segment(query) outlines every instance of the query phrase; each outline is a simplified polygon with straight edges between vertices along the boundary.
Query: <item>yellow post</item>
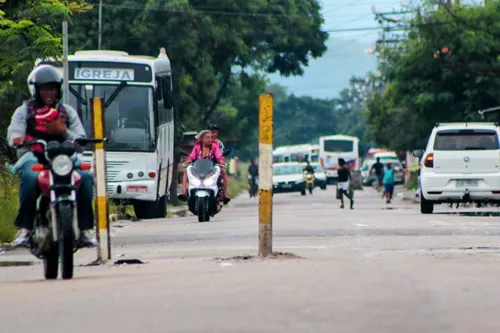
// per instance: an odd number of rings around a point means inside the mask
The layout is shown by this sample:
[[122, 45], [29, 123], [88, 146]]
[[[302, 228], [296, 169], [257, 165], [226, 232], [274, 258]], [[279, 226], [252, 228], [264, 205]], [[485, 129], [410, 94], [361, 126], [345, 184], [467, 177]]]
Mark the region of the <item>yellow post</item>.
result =
[[272, 253], [272, 207], [273, 203], [272, 199], [273, 181], [272, 157], [273, 143], [273, 98], [272, 94], [266, 93], [259, 96], [259, 256], [266, 256]]
[[[95, 207], [95, 212], [97, 228], [97, 237], [99, 244], [97, 254], [97, 261], [103, 263], [111, 259], [111, 253], [110, 234], [107, 193], [106, 172], [106, 165], [105, 142], [94, 144], [94, 174], [96, 194]], [[103, 99], [99, 97], [91, 99], [92, 107], [92, 119], [93, 137], [96, 139], [104, 139], [105, 130], [104, 129], [104, 114]]]

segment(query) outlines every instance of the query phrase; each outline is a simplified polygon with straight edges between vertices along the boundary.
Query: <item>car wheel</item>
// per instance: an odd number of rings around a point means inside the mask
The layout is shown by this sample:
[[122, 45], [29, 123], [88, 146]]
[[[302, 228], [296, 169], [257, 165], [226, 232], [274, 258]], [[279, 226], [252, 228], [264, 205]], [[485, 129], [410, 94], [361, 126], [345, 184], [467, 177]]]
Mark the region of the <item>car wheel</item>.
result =
[[421, 213], [424, 214], [431, 214], [433, 213], [434, 205], [432, 202], [433, 201], [426, 200], [422, 194], [421, 197], [421, 203], [420, 201], [421, 209]]

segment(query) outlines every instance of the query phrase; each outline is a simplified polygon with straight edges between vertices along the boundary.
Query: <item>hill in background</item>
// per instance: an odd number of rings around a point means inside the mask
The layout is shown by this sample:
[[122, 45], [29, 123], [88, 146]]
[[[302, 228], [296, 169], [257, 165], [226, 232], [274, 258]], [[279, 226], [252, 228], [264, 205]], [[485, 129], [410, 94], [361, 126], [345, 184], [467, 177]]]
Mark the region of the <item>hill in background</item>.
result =
[[370, 71], [376, 70], [377, 64], [376, 57], [364, 51], [374, 46], [367, 43], [360, 43], [355, 40], [330, 38], [327, 43], [328, 49], [324, 56], [318, 59], [314, 59], [310, 61], [309, 66], [304, 69], [304, 75], [300, 77], [282, 77], [278, 75], [269, 75], [270, 82], [282, 85], [288, 88], [288, 93], [292, 93], [299, 96], [305, 95], [320, 98], [333, 98], [337, 97], [340, 91], [348, 86], [349, 80], [352, 76], [363, 76]]

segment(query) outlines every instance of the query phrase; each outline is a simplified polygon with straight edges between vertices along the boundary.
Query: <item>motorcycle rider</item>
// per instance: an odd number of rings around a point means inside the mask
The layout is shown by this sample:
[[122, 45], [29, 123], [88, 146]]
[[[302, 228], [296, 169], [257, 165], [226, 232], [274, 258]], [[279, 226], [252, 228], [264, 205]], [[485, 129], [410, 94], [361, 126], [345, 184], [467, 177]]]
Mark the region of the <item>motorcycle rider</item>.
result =
[[[314, 176], [314, 168], [311, 166], [309, 161], [308, 160], [304, 160], [307, 164], [303, 170], [303, 172], [310, 174], [313, 176]], [[307, 181], [304, 186], [306, 186], [305, 187], [307, 191], [307, 185], [308, 187]]]
[[[224, 153], [225, 148], [222, 142], [218, 139], [219, 129], [217, 125], [215, 124], [211, 124], [213, 125], [208, 126], [208, 130], [210, 131], [212, 136], [212, 140], [218, 145], [219, 149], [222, 154]], [[228, 182], [228, 178], [226, 170], [223, 168], [221, 168], [221, 175], [223, 179], [224, 187], [224, 202], [225, 204], [229, 203], [231, 199], [227, 196]]]
[[255, 160], [251, 160], [251, 163], [248, 168], [248, 173], [249, 185], [251, 186], [255, 184], [256, 184], [256, 179], [258, 178], [258, 174], [259, 170], [258, 171], [258, 166], [255, 162]]
[[[196, 137], [197, 141], [191, 153], [187, 159], [185, 163], [191, 163], [199, 159], [207, 159], [211, 160], [216, 163], [220, 164], [224, 164], [224, 158], [221, 152], [217, 143], [212, 140], [212, 136], [209, 130], [202, 130]], [[178, 199], [182, 201], [188, 201], [188, 179], [187, 172], [184, 172], [183, 183], [183, 194], [178, 195]], [[227, 204], [223, 197], [220, 197], [225, 204]], [[223, 169], [221, 167], [221, 172]]]
[[[34, 86], [33, 97], [15, 110], [7, 131], [7, 140], [12, 147], [22, 145], [25, 140], [37, 139], [62, 142], [86, 137], [85, 131], [76, 111], [69, 105], [59, 103], [62, 96], [62, 90], [63, 76], [52, 66], [47, 65], [36, 68], [30, 75], [29, 84]], [[20, 229], [12, 245], [17, 246], [26, 246], [30, 237], [36, 212], [36, 203], [39, 192], [37, 181], [38, 174], [32, 171], [32, 166], [37, 163], [33, 160], [28, 160], [20, 167], [21, 181], [19, 189], [20, 208], [14, 224]], [[81, 231], [81, 244], [85, 246], [97, 246], [97, 241], [91, 232], [94, 226], [94, 219], [92, 203], [93, 195], [93, 179], [89, 172], [78, 171], [81, 176], [81, 185], [77, 196], [78, 220]], [[54, 119], [37, 117], [41, 109], [46, 110], [47, 108], [54, 109], [60, 114]], [[36, 157], [40, 157], [40, 149], [36, 145], [31, 148]]]
[[303, 172], [312, 173], [310, 174], [314, 175], [314, 168], [311, 166], [309, 161], [307, 160], [304, 161], [307, 163], [307, 164], [303, 170]]

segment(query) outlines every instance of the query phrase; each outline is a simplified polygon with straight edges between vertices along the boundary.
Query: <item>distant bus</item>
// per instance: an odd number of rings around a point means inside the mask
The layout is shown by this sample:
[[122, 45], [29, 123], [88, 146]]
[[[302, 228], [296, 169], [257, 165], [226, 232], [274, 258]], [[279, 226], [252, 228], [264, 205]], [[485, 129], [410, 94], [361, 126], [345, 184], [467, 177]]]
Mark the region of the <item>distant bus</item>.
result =
[[330, 182], [336, 181], [338, 177], [337, 171], [339, 167], [338, 164], [338, 159], [343, 158], [350, 166], [354, 170], [358, 170], [360, 166], [359, 147], [359, 140], [357, 137], [342, 135], [333, 135], [331, 136], [324, 136], [319, 138], [319, 161], [325, 170], [327, 175], [327, 180]]
[[273, 152], [273, 163], [290, 162], [301, 162], [305, 160], [312, 162], [319, 162], [319, 145], [304, 144], [302, 145], [283, 146], [276, 148]]

